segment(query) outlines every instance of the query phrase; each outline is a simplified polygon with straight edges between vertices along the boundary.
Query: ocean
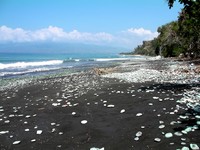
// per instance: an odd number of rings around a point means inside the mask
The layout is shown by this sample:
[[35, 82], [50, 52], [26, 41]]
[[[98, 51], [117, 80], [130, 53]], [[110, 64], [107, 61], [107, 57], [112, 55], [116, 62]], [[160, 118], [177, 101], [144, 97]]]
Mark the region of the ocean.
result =
[[47, 75], [72, 73], [89, 69], [97, 67], [105, 67], [109, 66], [116, 65], [117, 62], [135, 58], [132, 56], [123, 56], [118, 54], [112, 53], [98, 53], [100, 54], [94, 53], [40, 53], [0, 53], [0, 78], [2, 79], [7, 78], [11, 78], [35, 76]]

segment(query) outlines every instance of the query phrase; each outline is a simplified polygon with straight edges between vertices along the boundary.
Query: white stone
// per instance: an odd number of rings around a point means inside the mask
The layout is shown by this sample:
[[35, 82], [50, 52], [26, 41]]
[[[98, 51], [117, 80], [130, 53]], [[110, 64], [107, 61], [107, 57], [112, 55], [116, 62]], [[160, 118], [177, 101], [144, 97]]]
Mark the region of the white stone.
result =
[[37, 133], [35, 134], [42, 134], [43, 131], [41, 130], [37, 130]]
[[51, 124], [52, 126], [56, 125], [56, 123], [52, 122]]
[[134, 140], [137, 141], [139, 140], [139, 137], [135, 137]]
[[31, 142], [35, 142], [36, 140], [37, 139], [32, 139]]
[[142, 132], [140, 131], [139, 130], [136, 134], [136, 137], [138, 137], [142, 136]]
[[114, 105], [110, 105], [112, 104], [106, 106], [109, 108], [114, 108]]
[[159, 97], [153, 97], [153, 99], [159, 99]]
[[9, 120], [7, 120], [3, 122], [7, 123], [11, 123], [10, 122]]
[[52, 103], [53, 106], [58, 106], [58, 103]]
[[123, 109], [119, 112], [122, 113], [126, 112], [125, 111], [125, 109]]
[[15, 145], [21, 143], [21, 141], [14, 141], [13, 144]]
[[4, 134], [9, 133], [9, 131], [0, 131], [0, 135]]
[[72, 112], [72, 115], [76, 115], [76, 112]]
[[81, 124], [87, 124], [87, 120], [83, 120], [82, 119]]
[[191, 150], [187, 147], [186, 146], [182, 147], [182, 149], [180, 150]]
[[174, 135], [178, 136], [182, 136], [183, 134], [180, 132], [175, 132]]
[[25, 129], [26, 132], [30, 131], [30, 129]]
[[137, 113], [136, 116], [139, 117], [143, 115], [142, 113]]
[[103, 148], [99, 148], [93, 147], [89, 149], [92, 150], [105, 150], [103, 146]]
[[199, 150], [200, 149], [198, 145], [196, 144], [190, 144], [190, 148], [193, 150]]
[[165, 125], [161, 125], [157, 128], [161, 129], [165, 128]]
[[166, 133], [165, 136], [166, 138], [170, 138], [174, 136], [173, 135], [172, 133]]
[[160, 142], [162, 140], [159, 138], [155, 138], [154, 141], [156, 142]]

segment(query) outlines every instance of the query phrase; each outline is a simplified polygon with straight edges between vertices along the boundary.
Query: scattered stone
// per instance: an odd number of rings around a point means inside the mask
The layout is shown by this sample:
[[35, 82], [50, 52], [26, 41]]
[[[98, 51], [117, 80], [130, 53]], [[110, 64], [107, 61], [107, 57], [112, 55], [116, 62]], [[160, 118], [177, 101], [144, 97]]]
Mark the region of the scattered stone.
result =
[[170, 138], [174, 136], [173, 135], [172, 133], [166, 133], [165, 136], [166, 138]]
[[123, 109], [119, 112], [122, 113], [126, 112], [125, 111], [125, 109]]
[[11, 121], [8, 120], [4, 121], [4, 123], [11, 123], [9, 122]]
[[139, 130], [136, 134], [136, 137], [138, 137], [142, 136], [142, 132], [140, 131]]
[[154, 104], [152, 103], [147, 104], [150, 106], [151, 106]]
[[90, 150], [104, 150], [104, 146], [103, 148], [99, 148], [93, 147], [94, 148], [90, 148]]
[[76, 115], [76, 112], [72, 112], [72, 115]]
[[135, 137], [134, 140], [137, 141], [139, 140], [139, 137]]
[[14, 141], [13, 144], [14, 145], [20, 144], [22, 142], [20, 141]]
[[40, 133], [41, 135], [43, 131], [41, 130], [37, 130], [36, 134], [40, 135]]
[[199, 150], [200, 149], [198, 145], [196, 144], [190, 144], [190, 148], [193, 150]]
[[182, 149], [180, 150], [191, 150], [187, 147], [186, 146], [182, 147]]
[[153, 97], [153, 99], [159, 99], [159, 97]]
[[178, 136], [182, 136], [183, 134], [180, 132], [175, 132], [174, 135]]
[[107, 105], [108, 108], [114, 108], [114, 105]]
[[0, 135], [4, 134], [9, 133], [9, 131], [0, 131]]
[[36, 140], [37, 139], [32, 139], [31, 142], [35, 142]]
[[156, 142], [160, 142], [162, 140], [159, 138], [155, 138], [154, 141]]
[[200, 115], [196, 115], [195, 117], [196, 119], [200, 119]]
[[181, 142], [181, 145], [186, 145], [186, 143], [185, 142]]
[[25, 129], [26, 132], [30, 131], [30, 129]]
[[56, 125], [56, 123], [52, 122], [51, 124], [52, 126]]
[[165, 125], [161, 125], [157, 128], [161, 129], [165, 128]]
[[87, 120], [83, 120], [82, 119], [81, 124], [87, 124]]
[[142, 113], [137, 113], [136, 116], [139, 117], [143, 115]]

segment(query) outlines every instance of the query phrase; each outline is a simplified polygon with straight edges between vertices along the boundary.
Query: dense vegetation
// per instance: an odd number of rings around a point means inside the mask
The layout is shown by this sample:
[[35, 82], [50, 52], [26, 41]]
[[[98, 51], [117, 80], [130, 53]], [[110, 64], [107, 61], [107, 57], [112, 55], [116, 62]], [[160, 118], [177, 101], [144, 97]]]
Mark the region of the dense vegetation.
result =
[[[156, 38], [150, 41], [144, 41], [142, 45], [140, 45], [134, 49], [134, 54], [151, 55], [157, 55], [161, 54], [165, 57], [171, 57], [178, 56], [181, 54], [185, 56], [196, 57], [200, 57], [200, 23], [199, 19], [200, 13], [200, 0], [179, 0], [180, 3], [184, 6], [180, 13], [178, 17], [178, 20], [176, 21], [171, 22], [160, 27], [158, 29], [159, 36]], [[167, 0], [170, 9], [173, 6], [175, 0]]]

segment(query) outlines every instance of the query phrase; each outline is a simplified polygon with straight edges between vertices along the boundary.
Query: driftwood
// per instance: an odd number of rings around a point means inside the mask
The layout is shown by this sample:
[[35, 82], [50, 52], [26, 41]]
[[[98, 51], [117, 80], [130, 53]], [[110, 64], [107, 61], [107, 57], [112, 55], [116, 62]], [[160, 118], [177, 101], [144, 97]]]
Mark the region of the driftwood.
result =
[[110, 73], [114, 72], [115, 68], [95, 68], [93, 69], [95, 74], [97, 75], [101, 75]]

